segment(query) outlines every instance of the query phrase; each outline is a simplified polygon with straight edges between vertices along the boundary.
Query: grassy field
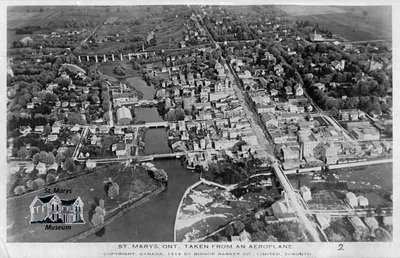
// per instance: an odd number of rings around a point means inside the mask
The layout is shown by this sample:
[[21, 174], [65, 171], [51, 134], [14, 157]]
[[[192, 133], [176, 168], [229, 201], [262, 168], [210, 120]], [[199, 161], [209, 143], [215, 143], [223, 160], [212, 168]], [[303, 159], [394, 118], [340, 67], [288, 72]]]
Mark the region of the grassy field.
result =
[[302, 20], [308, 20], [314, 23], [318, 23], [320, 27], [326, 28], [332, 32], [350, 41], [369, 40], [391, 38], [391, 27], [379, 22], [374, 22], [367, 18], [360, 16], [355, 16], [351, 14], [329, 14], [327, 15], [321, 15], [303, 16], [298, 18]]
[[[105, 207], [107, 211], [114, 209], [120, 204], [146, 191], [155, 189], [157, 186], [153, 180], [148, 176], [147, 172], [140, 168], [134, 170], [130, 167], [124, 170], [122, 165], [113, 165], [99, 168], [93, 173], [75, 180], [64, 181], [49, 187], [51, 190], [56, 187], [67, 189], [72, 189], [72, 194], [58, 194], [61, 199], [80, 196], [84, 204], [83, 213], [86, 224], [71, 225], [71, 230], [44, 230], [45, 224], [30, 224], [30, 214], [29, 205], [36, 196], [45, 196], [44, 190], [35, 193], [27, 194], [21, 197], [7, 200], [7, 225], [9, 225], [7, 232], [7, 240], [14, 242], [48, 242], [61, 241], [91, 228], [89, 214], [97, 202], [101, 198], [105, 200]], [[114, 181], [118, 183], [120, 187], [120, 195], [116, 198], [110, 199], [104, 189], [104, 179], [112, 177]]]
[[223, 8], [236, 15], [243, 16], [245, 17], [243, 18], [250, 18], [254, 15], [261, 14], [267, 14], [267, 16], [277, 16], [285, 15], [285, 14], [282, 10], [277, 7], [279, 6], [269, 5], [256, 6], [248, 5], [242, 6], [238, 5], [240, 6], [223, 6]]
[[355, 7], [353, 6], [289, 6], [279, 6], [279, 8], [290, 16], [296, 17], [302, 20], [308, 20], [319, 25], [321, 28], [325, 28], [338, 35], [348, 40], [355, 41], [363, 40], [386, 39], [391, 38], [392, 31], [391, 18], [391, 7], [377, 6], [372, 7], [360, 6]]
[[[138, 71], [133, 69], [131, 64], [126, 60], [122, 61], [114, 61], [116, 62], [109, 61], [105, 63], [101, 63], [98, 68], [99, 71], [104, 74], [115, 78], [119, 78], [119, 79], [128, 77], [137, 76], [141, 76]], [[125, 68], [125, 73], [127, 73], [123, 76], [119, 76], [114, 73], [113, 70], [115, 66], [120, 66]]]
[[305, 16], [312, 15], [329, 14], [344, 13], [348, 12], [348, 11], [337, 6], [310, 6], [290, 5], [282, 5], [284, 6], [279, 6], [277, 7], [288, 14], [288, 15], [293, 16]]
[[44, 8], [27, 6], [25, 7], [7, 7], [7, 29], [15, 29], [20, 27], [30, 25], [28, 26], [33, 26], [37, 25], [42, 26], [48, 24], [48, 19], [53, 19], [51, 18], [57, 17], [60, 11], [50, 7], [48, 8]]

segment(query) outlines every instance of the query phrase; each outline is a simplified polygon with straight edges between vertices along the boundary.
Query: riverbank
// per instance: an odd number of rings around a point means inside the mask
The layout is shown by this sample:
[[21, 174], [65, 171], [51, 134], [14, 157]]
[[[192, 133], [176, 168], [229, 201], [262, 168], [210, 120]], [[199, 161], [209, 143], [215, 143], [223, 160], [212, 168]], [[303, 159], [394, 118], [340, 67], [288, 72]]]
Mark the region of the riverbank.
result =
[[[36, 192], [22, 197], [7, 200], [7, 224], [10, 225], [7, 229], [7, 241], [26, 242], [50, 242], [61, 241], [66, 238], [69, 238], [80, 233], [91, 229], [90, 223], [92, 210], [97, 206], [98, 200], [104, 199], [106, 212], [115, 211], [125, 203], [142, 197], [143, 192], [152, 192], [158, 189], [159, 185], [150, 176], [143, 168], [130, 166], [125, 163], [123, 164], [105, 165], [97, 168], [94, 172], [84, 177], [58, 183]], [[80, 197], [84, 205], [83, 210], [83, 220], [87, 223], [81, 224], [72, 224], [68, 231], [45, 230], [45, 224], [30, 224], [30, 205], [36, 196], [46, 196], [55, 192], [61, 199], [68, 199]], [[111, 200], [104, 188], [104, 180], [110, 178], [119, 185], [119, 194]]]
[[273, 176], [270, 172], [253, 176], [237, 184], [226, 186], [208, 181], [203, 178], [198, 182], [188, 188], [183, 196], [177, 211], [174, 229], [174, 241], [178, 242], [185, 241], [199, 241], [199, 239], [204, 239], [214, 233], [219, 231], [234, 220], [238, 218], [248, 210], [256, 208], [267, 203], [271, 204], [280, 196], [280, 192], [274, 187]]
[[94, 227], [86, 231], [74, 236], [70, 238], [64, 239], [63, 242], [74, 242], [85, 239], [87, 237], [93, 234], [94, 234], [114, 221], [123, 215], [126, 215], [127, 212], [132, 209], [136, 208], [150, 200], [152, 198], [164, 191], [165, 191], [166, 187], [162, 185], [158, 188], [152, 192], [133, 200], [130, 200], [125, 203], [120, 206], [122, 206], [120, 211], [118, 211], [115, 215], [111, 215], [107, 220], [105, 220], [103, 224]]
[[167, 159], [165, 160], [159, 160], [152, 162], [156, 167], [164, 169], [168, 174], [168, 185], [166, 190], [155, 196], [135, 209], [131, 209], [126, 212], [126, 216], [121, 216], [107, 226], [106, 232], [102, 235], [93, 234], [77, 242], [169, 242], [174, 241], [174, 225], [176, 216], [176, 212], [183, 195], [187, 188], [199, 180], [199, 175], [190, 171], [182, 166], [180, 161], [176, 159]]

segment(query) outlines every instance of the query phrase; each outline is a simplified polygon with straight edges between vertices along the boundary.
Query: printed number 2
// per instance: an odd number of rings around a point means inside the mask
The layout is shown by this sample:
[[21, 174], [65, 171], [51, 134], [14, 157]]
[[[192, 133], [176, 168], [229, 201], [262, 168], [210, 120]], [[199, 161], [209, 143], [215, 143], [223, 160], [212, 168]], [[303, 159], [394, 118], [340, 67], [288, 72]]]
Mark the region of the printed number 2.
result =
[[339, 246], [338, 250], [345, 250], [343, 248], [343, 244], [339, 244]]

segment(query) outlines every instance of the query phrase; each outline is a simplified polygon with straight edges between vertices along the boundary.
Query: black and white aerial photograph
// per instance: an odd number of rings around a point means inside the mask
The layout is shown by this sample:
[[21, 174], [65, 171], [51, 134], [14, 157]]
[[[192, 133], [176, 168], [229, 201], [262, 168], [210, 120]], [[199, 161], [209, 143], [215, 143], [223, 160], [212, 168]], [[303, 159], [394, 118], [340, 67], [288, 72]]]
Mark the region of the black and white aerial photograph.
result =
[[5, 183], [6, 243], [64, 242], [89, 243], [131, 243], [131, 248], [153, 248], [154, 255], [164, 247], [192, 250], [199, 248], [220, 257], [242, 257], [219, 255], [216, 247], [246, 246], [261, 257], [265, 242], [284, 251], [289, 243], [311, 242], [336, 243], [333, 250], [341, 250], [354, 242], [391, 243], [393, 239], [393, 149], [392, 6], [386, 5], [272, 5], [184, 5], [75, 5], [10, 5], [6, 7], [6, 54], [3, 71], [6, 75], [5, 150]]

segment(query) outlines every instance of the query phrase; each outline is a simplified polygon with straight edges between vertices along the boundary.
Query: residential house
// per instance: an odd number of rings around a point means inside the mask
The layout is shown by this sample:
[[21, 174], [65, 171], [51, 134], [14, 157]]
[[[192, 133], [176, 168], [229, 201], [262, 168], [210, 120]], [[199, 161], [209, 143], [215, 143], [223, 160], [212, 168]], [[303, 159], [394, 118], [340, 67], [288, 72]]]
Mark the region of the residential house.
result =
[[36, 196], [29, 207], [31, 215], [30, 223], [62, 223], [66, 224], [85, 223], [83, 216], [83, 207], [84, 205], [80, 197], [68, 200], [60, 199], [57, 195], [53, 194], [46, 196]]
[[355, 194], [351, 192], [347, 192], [345, 198], [346, 202], [351, 206], [354, 208], [355, 206], [356, 208], [358, 204], [358, 200]]
[[303, 96], [304, 92], [302, 86], [300, 84], [296, 84], [294, 87], [295, 91], [295, 95], [298, 96]]
[[320, 90], [324, 91], [325, 89], [325, 84], [321, 83], [316, 83], [315, 82], [314, 87], [316, 87]]
[[358, 201], [358, 206], [363, 207], [367, 207], [369, 204], [369, 202], [367, 198], [361, 195], [357, 197]]
[[115, 152], [118, 157], [126, 155], [127, 149], [127, 145], [124, 143], [116, 143], [112, 145], [112, 151], [116, 151]]
[[20, 126], [19, 131], [23, 136], [25, 136], [30, 133], [31, 133], [32, 129], [30, 126]]
[[302, 186], [300, 189], [301, 194], [303, 198], [306, 202], [311, 200], [312, 198], [310, 188], [309, 188], [306, 186]]
[[291, 86], [286, 86], [285, 88], [285, 92], [287, 96], [293, 95], [293, 90]]

